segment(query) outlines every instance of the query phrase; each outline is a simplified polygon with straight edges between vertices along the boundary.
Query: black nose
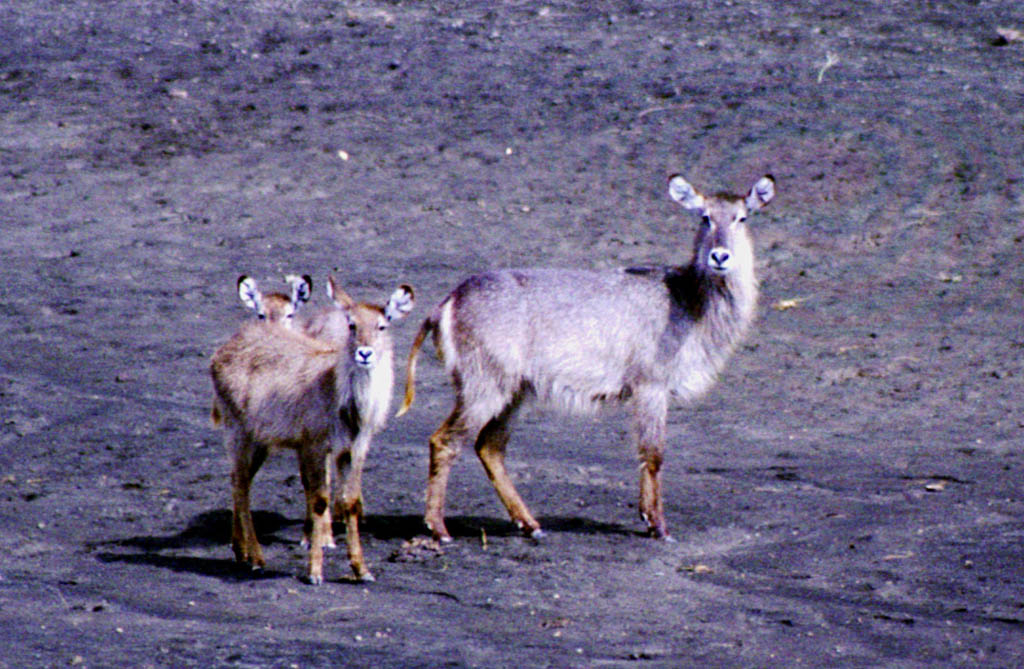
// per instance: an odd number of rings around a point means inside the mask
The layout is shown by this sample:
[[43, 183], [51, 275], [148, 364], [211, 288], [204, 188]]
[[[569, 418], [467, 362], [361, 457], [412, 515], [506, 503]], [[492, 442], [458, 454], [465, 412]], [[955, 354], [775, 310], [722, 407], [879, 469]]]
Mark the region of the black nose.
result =
[[710, 253], [710, 257], [713, 263], [718, 266], [724, 266], [728, 262], [730, 255], [728, 251], [722, 250], [714, 250]]

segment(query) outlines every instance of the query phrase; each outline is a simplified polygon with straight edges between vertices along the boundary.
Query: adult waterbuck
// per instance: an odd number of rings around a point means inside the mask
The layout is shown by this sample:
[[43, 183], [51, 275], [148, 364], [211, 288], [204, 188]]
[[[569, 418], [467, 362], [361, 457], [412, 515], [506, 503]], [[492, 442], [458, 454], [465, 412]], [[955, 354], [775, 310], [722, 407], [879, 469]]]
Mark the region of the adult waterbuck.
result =
[[755, 315], [757, 292], [752, 244], [745, 223], [748, 214], [766, 205], [774, 197], [774, 181], [769, 175], [759, 179], [745, 196], [704, 196], [679, 175], [669, 178], [669, 196], [685, 208], [702, 214], [688, 265], [600, 271], [556, 269], [502, 270], [472, 276], [456, 287], [424, 321], [410, 353], [402, 415], [413, 402], [417, 355], [427, 335], [433, 331], [435, 345], [455, 388], [455, 408], [431, 437], [425, 520], [436, 539], [451, 541], [443, 516], [446, 490], [451, 464], [463, 445], [471, 442], [511, 519], [530, 536], [540, 536], [540, 527], [514, 488], [504, 465], [509, 420], [527, 397], [567, 411], [581, 412], [612, 401], [624, 405], [631, 415], [633, 434], [642, 464], [639, 509], [653, 536], [668, 538], [663, 508], [660, 478], [670, 397], [692, 401], [710, 386]]

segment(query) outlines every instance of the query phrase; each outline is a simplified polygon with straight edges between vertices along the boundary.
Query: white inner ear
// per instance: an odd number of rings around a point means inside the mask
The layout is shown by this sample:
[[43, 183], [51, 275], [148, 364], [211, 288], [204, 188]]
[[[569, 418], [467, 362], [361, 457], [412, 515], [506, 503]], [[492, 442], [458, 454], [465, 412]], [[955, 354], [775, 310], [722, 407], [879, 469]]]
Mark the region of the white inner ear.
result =
[[388, 320], [394, 320], [402, 318], [412, 311], [414, 302], [412, 294], [404, 288], [398, 288], [391, 296], [385, 310], [385, 315]]
[[284, 278], [292, 287], [292, 303], [295, 304], [307, 302], [311, 296], [311, 287], [304, 277], [296, 275], [288, 275]]
[[680, 175], [676, 175], [671, 178], [669, 182], [669, 193], [671, 198], [687, 209], [703, 209], [704, 205], [704, 198], [695, 190], [693, 186]]
[[247, 278], [239, 283], [238, 290], [240, 298], [246, 306], [256, 311], [260, 311], [260, 306], [261, 296], [255, 281], [251, 278]]
[[771, 178], [765, 176], [758, 180], [752, 188], [746, 199], [746, 205], [749, 211], [754, 211], [769, 203], [773, 198], [775, 193], [774, 182]]

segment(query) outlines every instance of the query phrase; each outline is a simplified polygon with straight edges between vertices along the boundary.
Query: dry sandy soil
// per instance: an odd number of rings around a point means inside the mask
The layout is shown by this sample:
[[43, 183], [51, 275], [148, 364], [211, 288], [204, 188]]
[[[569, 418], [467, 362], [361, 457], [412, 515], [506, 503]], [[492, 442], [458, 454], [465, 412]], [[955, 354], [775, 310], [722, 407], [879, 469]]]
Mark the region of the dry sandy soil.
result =
[[[1019, 666], [1024, 660], [1024, 262], [1024, 41], [1024, 9], [1018, 1], [912, 2], [343, 2], [324, 0], [15, 0], [0, 7], [0, 659], [0, 666], [559, 666], [888, 666]], [[294, 457], [272, 458], [257, 478], [254, 503], [269, 567], [257, 576], [235, 566], [231, 555], [228, 465], [219, 434], [209, 425], [209, 356], [248, 315], [233, 290], [241, 272], [274, 287], [285, 272], [312, 273], [320, 290], [330, 270], [359, 298], [382, 299], [400, 280], [417, 286], [416, 317], [395, 331], [403, 359], [421, 316], [468, 272], [507, 266], [605, 267], [687, 261], [695, 221], [667, 198], [665, 176], [678, 170], [706, 189], [744, 190], [766, 171], [778, 179], [778, 198], [752, 221], [764, 298], [755, 329], [705, 399], [671, 411], [665, 509], [677, 544], [647, 539], [636, 511], [636, 463], [619, 413], [584, 419], [530, 412], [516, 425], [509, 451], [509, 468], [548, 536], [533, 543], [514, 531], [472, 452], [456, 463], [448, 514], [456, 542], [438, 552], [419, 545], [428, 436], [450, 408], [451, 394], [438, 363], [422, 360], [417, 404], [376, 439], [365, 479], [365, 546], [377, 583], [353, 584], [342, 551], [329, 553], [325, 586], [303, 584], [302, 497]]]

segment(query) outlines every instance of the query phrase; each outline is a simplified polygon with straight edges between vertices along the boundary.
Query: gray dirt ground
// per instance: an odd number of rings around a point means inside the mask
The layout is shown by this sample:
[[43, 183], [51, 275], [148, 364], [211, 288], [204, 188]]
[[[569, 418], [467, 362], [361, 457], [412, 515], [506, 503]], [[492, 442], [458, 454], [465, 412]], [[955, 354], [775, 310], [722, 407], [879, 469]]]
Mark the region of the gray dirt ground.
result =
[[[1024, 462], [1021, 457], [1024, 385], [1024, 41], [1024, 8], [1017, 2], [414, 2], [258, 0], [16, 0], [0, 9], [0, 666], [580, 666], [1011, 667], [1024, 663]], [[456, 463], [448, 513], [457, 541], [440, 554], [407, 547], [420, 534], [428, 436], [449, 409], [450, 393], [437, 362], [422, 361], [417, 405], [376, 440], [365, 479], [365, 546], [377, 583], [351, 584], [342, 552], [329, 553], [325, 586], [305, 586], [301, 490], [293, 457], [272, 458], [257, 480], [254, 504], [269, 563], [260, 577], [234, 567], [229, 544], [228, 462], [209, 420], [208, 356], [247, 315], [233, 290], [241, 272], [273, 286], [285, 272], [311, 272], [320, 287], [331, 270], [359, 297], [380, 299], [401, 280], [418, 287], [417, 316], [396, 331], [403, 358], [420, 319], [463, 275], [505, 265], [605, 267], [687, 260], [695, 221], [667, 198], [664, 179], [677, 170], [708, 189], [743, 190], [766, 171], [778, 179], [778, 199], [754, 220], [764, 301], [755, 330], [703, 401], [671, 412], [666, 507], [675, 545], [647, 539], [636, 513], [636, 467], [619, 414], [583, 420], [530, 412], [514, 431], [508, 460], [520, 490], [549, 533], [536, 545], [514, 533], [472, 452]]]

